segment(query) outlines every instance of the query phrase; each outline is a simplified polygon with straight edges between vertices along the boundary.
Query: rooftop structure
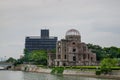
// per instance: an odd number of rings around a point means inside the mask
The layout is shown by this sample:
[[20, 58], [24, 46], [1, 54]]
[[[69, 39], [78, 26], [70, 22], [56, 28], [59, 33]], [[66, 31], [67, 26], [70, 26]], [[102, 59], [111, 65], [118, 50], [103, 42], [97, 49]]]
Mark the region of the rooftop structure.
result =
[[80, 37], [80, 34], [78, 30], [74, 29], [71, 29], [66, 32], [66, 36], [71, 35], [79, 35]]

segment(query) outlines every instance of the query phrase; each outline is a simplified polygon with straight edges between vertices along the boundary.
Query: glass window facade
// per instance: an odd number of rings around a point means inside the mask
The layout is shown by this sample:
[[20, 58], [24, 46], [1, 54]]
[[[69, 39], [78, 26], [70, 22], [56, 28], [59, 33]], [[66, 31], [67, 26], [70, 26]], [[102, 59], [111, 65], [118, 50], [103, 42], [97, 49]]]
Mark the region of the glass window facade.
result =
[[[41, 35], [44, 35], [45, 37], [42, 36], [41, 38], [40, 36], [31, 36], [31, 37], [27, 37], [25, 38], [25, 47], [27, 50], [32, 51], [32, 50], [51, 50], [56, 48], [57, 37], [49, 37], [49, 31], [48, 30], [46, 31], [46, 29], [45, 30], [41, 30]], [[47, 35], [46, 35], [47, 32]], [[44, 31], [45, 31], [45, 32]], [[47, 37], [46, 37], [47, 36]]]

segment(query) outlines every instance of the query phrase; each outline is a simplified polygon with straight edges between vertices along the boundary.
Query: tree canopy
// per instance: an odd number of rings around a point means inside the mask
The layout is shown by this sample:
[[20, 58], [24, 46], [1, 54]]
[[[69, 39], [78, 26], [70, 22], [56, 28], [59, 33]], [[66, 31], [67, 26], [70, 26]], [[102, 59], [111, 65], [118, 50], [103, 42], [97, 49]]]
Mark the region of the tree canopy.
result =
[[99, 61], [100, 61], [105, 58], [120, 58], [120, 48], [114, 47], [115, 46], [109, 47], [105, 47], [103, 48], [100, 46], [99, 45], [87, 44], [88, 48], [91, 49], [92, 52], [95, 53], [96, 53], [97, 59]]
[[117, 66], [118, 62], [118, 60], [114, 58], [113, 59], [111, 58], [104, 58], [101, 62], [100, 64], [101, 68], [101, 72], [107, 74], [107, 73], [112, 71], [112, 67], [113, 67]]
[[17, 60], [12, 57], [11, 57], [7, 59], [6, 62], [13, 63], [17, 62], [15, 61]]
[[[101, 61], [105, 58], [115, 58], [119, 59], [119, 63], [120, 61], [120, 48], [114, 47], [115, 46], [109, 47], [102, 47], [98, 45], [88, 44], [87, 45], [89, 49], [92, 49], [90, 50], [94, 53], [96, 53], [97, 61]], [[24, 49], [24, 57], [20, 59], [17, 60], [17, 63], [20, 64], [24, 63], [25, 62], [33, 62], [37, 64], [46, 65], [47, 65], [47, 51], [43, 50], [37, 50], [31, 51], [31, 52], [26, 49]], [[54, 49], [48, 52], [56, 53], [56, 49]]]
[[36, 64], [47, 65], [47, 52], [44, 50], [36, 50], [32, 51], [29, 55], [29, 60], [33, 62], [34, 62], [38, 63]]
[[32, 63], [36, 64], [47, 65], [47, 51], [43, 50], [35, 50], [31, 51], [31, 52], [26, 49], [24, 49], [24, 57], [20, 59], [18, 59], [18, 63], [21, 63], [19, 64], [24, 63]]

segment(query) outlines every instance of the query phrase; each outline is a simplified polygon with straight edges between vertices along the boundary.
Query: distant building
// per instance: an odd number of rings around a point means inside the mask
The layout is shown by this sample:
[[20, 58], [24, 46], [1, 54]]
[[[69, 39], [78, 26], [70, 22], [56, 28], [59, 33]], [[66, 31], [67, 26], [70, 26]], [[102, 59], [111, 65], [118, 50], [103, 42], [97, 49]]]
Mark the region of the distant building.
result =
[[96, 63], [96, 54], [91, 52], [88, 48], [86, 44], [82, 42], [81, 41], [81, 36], [79, 32], [80, 31], [78, 31], [74, 29], [71, 29], [67, 31], [66, 34], [65, 39], [61, 39], [61, 40], [57, 42], [56, 47], [56, 54], [50, 53], [48, 53], [48, 65], [51, 66], [55, 65], [56, 66], [70, 66], [85, 65], [95, 65]]
[[49, 34], [49, 29], [41, 29], [41, 36], [29, 36], [25, 38], [25, 49], [29, 50], [27, 51], [40, 50], [51, 50], [56, 48], [57, 37], [50, 37]]

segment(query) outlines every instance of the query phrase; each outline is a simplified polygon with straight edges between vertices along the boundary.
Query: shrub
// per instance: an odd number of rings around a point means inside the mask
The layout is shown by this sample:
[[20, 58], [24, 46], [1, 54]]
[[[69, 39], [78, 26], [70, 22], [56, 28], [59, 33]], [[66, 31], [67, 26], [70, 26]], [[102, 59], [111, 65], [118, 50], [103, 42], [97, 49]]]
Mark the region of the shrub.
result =
[[113, 69], [111, 68], [117, 66], [117, 59], [107, 58], [106, 58], [102, 60], [100, 64], [101, 68], [101, 72], [105, 74], [111, 73]]
[[53, 74], [55, 74], [56, 69], [54, 67], [51, 72]]
[[96, 67], [101, 68], [98, 66], [67, 66], [64, 68], [71, 69], [96, 69]]
[[96, 75], [100, 75], [101, 74], [101, 70], [96, 70]]
[[58, 74], [58, 75], [63, 73], [64, 69], [64, 67], [54, 67], [51, 72], [53, 74]]
[[112, 67], [112, 70], [120, 70], [120, 67]]

